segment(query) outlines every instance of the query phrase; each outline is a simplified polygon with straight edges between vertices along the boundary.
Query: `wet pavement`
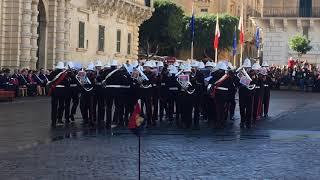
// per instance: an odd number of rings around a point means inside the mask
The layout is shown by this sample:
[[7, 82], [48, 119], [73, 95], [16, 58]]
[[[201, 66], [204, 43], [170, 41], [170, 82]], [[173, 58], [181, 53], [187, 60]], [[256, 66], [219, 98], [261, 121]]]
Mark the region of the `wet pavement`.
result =
[[[148, 129], [142, 137], [141, 175], [143, 179], [319, 179], [320, 175], [320, 100], [320, 94], [276, 91], [272, 93], [270, 118], [259, 122], [255, 129], [247, 130], [240, 130], [238, 126], [238, 117], [234, 126], [220, 131], [203, 128], [199, 130], [183, 130], [172, 127], [168, 124], [164, 123], [156, 129]], [[19, 99], [12, 103], [0, 103], [0, 179], [137, 179], [138, 171], [138, 139], [125, 129], [105, 130], [100, 130], [84, 128], [80, 125], [81, 120], [78, 114], [77, 123], [68, 128], [60, 127], [55, 130], [50, 130], [50, 100], [44, 97]]]

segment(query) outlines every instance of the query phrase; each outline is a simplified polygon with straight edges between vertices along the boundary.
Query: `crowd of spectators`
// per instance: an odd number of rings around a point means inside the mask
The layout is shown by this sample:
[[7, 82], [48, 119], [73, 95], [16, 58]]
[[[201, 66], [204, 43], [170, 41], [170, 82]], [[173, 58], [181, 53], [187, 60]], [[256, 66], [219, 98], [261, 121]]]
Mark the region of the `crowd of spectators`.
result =
[[42, 90], [46, 88], [47, 81], [48, 83], [48, 79], [47, 77], [50, 72], [43, 69], [37, 70], [30, 70], [25, 68], [20, 70], [16, 68], [13, 72], [8, 69], [4, 69], [0, 70], [0, 90], [13, 91], [15, 91], [16, 96], [19, 96], [19, 90], [22, 89], [26, 89], [27, 94], [25, 95], [30, 96], [45, 95], [45, 91]]
[[271, 66], [269, 70], [269, 74], [272, 80], [272, 88], [275, 89], [280, 89], [283, 87], [290, 89], [294, 89], [298, 90], [307, 91], [320, 92], [320, 68], [315, 66], [314, 65], [303, 62], [298, 63], [298, 62], [293, 63], [295, 64], [290, 64], [282, 66], [274, 66], [276, 65]]

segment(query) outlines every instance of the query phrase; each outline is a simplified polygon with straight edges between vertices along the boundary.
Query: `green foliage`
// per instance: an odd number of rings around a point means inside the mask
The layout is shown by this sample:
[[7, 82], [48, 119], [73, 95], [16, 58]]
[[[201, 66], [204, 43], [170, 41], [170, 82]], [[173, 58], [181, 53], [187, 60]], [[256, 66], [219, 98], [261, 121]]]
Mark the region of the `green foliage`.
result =
[[296, 35], [291, 38], [290, 37], [289, 44], [290, 49], [297, 52], [299, 57], [300, 57], [308, 52], [312, 49], [312, 46], [310, 44], [311, 41], [304, 36], [300, 35]]
[[[191, 30], [190, 28], [191, 16], [185, 16], [182, 9], [170, 0], [155, 0], [154, 5], [155, 11], [152, 17], [141, 25], [140, 30], [140, 48], [149, 56], [152, 54], [175, 56], [177, 50], [190, 50], [191, 44]], [[205, 15], [195, 17], [195, 37], [194, 41], [195, 55], [199, 54], [203, 57], [208, 56], [214, 57], [213, 43], [214, 39], [216, 22], [216, 16], [214, 15], [207, 14]], [[220, 38], [219, 49], [223, 49], [226, 50], [231, 49], [233, 42], [233, 36], [235, 29], [238, 24], [239, 18], [224, 14], [219, 16], [220, 30], [221, 34]]]
[[150, 19], [143, 23], [140, 29], [140, 45], [147, 54], [150, 54], [146, 51], [159, 51], [158, 55], [164, 54], [162, 55], [172, 54], [175, 49], [181, 40], [183, 27], [183, 21], [184, 13], [182, 9], [174, 3], [169, 0], [155, 0], [154, 5], [155, 11]]

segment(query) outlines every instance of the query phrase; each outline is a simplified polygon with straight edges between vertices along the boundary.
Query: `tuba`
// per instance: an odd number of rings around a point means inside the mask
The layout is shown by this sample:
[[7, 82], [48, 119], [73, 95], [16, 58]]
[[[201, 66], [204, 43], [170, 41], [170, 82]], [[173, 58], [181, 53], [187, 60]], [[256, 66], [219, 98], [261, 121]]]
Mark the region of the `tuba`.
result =
[[188, 94], [192, 95], [195, 91], [194, 87], [193, 89], [192, 87], [192, 83], [188, 80], [189, 81], [184, 81], [179, 78], [179, 76], [177, 76], [177, 81], [183, 90], [185, 90]]
[[80, 70], [76, 76], [76, 79], [80, 85], [85, 91], [89, 92], [93, 90], [93, 87], [88, 87], [84, 86], [89, 84], [90, 85], [92, 84], [88, 77], [87, 76], [86, 72], [82, 70], [81, 71]]
[[136, 80], [137, 80], [137, 81], [140, 85], [142, 88], [151, 88], [152, 86], [151, 84], [145, 85], [142, 83], [145, 81], [149, 81], [149, 79], [144, 73], [141, 69], [141, 66], [137, 67], [136, 69], [138, 73], [139, 74], [135, 77], [133, 73], [131, 77]]

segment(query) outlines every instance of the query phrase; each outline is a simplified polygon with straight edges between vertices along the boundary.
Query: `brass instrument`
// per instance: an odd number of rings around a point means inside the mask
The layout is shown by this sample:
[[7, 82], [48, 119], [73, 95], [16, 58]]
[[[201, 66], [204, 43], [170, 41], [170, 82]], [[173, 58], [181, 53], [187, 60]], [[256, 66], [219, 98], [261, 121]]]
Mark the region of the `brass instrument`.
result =
[[195, 92], [195, 89], [189, 89], [192, 87], [192, 83], [189, 81], [183, 81], [179, 79], [181, 78], [177, 77], [177, 81], [181, 87], [183, 89], [189, 94], [191, 95], [192, 94]]
[[[240, 67], [237, 71], [238, 72], [237, 76], [240, 80], [244, 77], [251, 82], [252, 82], [252, 80], [250, 76], [248, 74], [244, 68]], [[242, 84], [244, 85], [248, 88], [247, 89], [251, 90], [255, 89], [256, 84], [255, 86], [255, 84], [251, 85]]]
[[138, 73], [139, 74], [135, 77], [133, 72], [132, 74], [132, 78], [136, 80], [137, 80], [137, 81], [140, 85], [142, 88], [151, 88], [152, 86], [151, 84], [145, 85], [142, 83], [145, 81], [149, 81], [149, 79], [144, 73], [141, 69], [141, 66], [140, 66], [136, 68], [136, 70]]
[[90, 85], [92, 84], [88, 77], [87, 76], [85, 71], [81, 70], [81, 72], [80, 70], [76, 76], [76, 79], [81, 86], [85, 91], [89, 92], [93, 90], [93, 87], [86, 87], [84, 86], [88, 84]]

